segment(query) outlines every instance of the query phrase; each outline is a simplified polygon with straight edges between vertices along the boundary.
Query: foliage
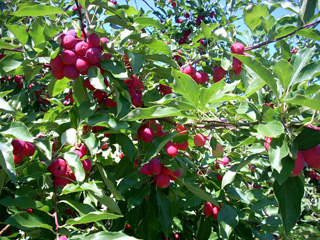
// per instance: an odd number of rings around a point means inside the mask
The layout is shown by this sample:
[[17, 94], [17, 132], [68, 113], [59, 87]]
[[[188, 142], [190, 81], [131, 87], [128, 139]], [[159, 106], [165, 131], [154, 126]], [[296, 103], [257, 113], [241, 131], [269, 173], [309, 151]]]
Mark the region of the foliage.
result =
[[[49, 1], [12, 0], [0, 2], [0, 113], [0, 188], [1, 236], [5, 239], [52, 239], [66, 236], [70, 239], [303, 239], [307, 236], [312, 239], [320, 238], [319, 215], [319, 174], [306, 163], [298, 176], [293, 175], [298, 152], [316, 148], [320, 143], [320, 124], [319, 45], [320, 33], [317, 28], [320, 5], [313, 0], [295, 1], [226, 1], [225, 6], [216, 1], [189, 0], [176, 2], [160, 0], [149, 6], [150, 11], [136, 9], [132, 0], [126, 6], [107, 0]], [[103, 56], [99, 64], [91, 64], [88, 72], [74, 79], [63, 77], [58, 80], [53, 76], [50, 63], [63, 51], [60, 34], [73, 29], [85, 38], [92, 33], [109, 40], [99, 46]], [[141, 173], [141, 168], [156, 158], [161, 161], [162, 180], [152, 172]], [[205, 72], [209, 77], [209, 81], [199, 82], [194, 75], [185, 73], [187, 66], [193, 66], [198, 73]], [[58, 169], [52, 170], [58, 159], [64, 159], [69, 168], [67, 175], [60, 176]], [[28, 144], [35, 146], [35, 154], [17, 154], [18, 148], [15, 144]], [[235, 41], [245, 45], [244, 53], [237, 54], [230, 48]], [[220, 212], [204, 215], [203, 208], [208, 201]], [[283, 8], [289, 13], [276, 19], [274, 12]], [[83, 144], [88, 151], [79, 156]], [[194, 140], [195, 135], [202, 133], [201, 140]], [[239, 26], [242, 18], [247, 28]], [[188, 149], [180, 147], [187, 141]], [[170, 181], [168, 188], [162, 181]]]

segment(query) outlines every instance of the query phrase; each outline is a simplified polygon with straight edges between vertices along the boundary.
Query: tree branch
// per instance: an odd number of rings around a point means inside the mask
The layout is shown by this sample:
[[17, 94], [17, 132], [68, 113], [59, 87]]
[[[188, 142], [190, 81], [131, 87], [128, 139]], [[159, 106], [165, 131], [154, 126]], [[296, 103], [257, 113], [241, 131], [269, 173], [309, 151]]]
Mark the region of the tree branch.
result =
[[77, 10], [79, 15], [80, 24], [81, 26], [81, 30], [86, 41], [87, 35], [86, 37], [85, 29], [82, 16], [79, 2], [77, 1], [79, 0], [75, 0], [76, 6], [77, 6]]
[[250, 47], [246, 47], [244, 50], [244, 51], [248, 51], [259, 48], [263, 46], [271, 43], [276, 42], [283, 39], [296, 34], [296, 33], [302, 29], [311, 27], [320, 23], [320, 19], [319, 19], [315, 22], [310, 24], [304, 25], [300, 27], [296, 30], [284, 36], [263, 42], [259, 44]]
[[9, 224], [5, 226], [0, 232], [0, 236], [11, 226]]
[[1, 50], [6, 51], [13, 51], [23, 53], [25, 52], [21, 49], [8, 49], [4, 48]]

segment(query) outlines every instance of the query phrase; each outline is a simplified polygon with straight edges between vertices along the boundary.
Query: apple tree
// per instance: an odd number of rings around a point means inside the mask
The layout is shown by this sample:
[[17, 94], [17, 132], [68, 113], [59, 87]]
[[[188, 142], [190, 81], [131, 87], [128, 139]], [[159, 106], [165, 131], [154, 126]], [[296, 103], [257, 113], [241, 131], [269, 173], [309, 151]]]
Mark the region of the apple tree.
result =
[[315, 0], [293, 1], [229, 1], [175, 0], [139, 1], [144, 7], [138, 6], [136, 1], [78, 0], [47, 0], [43, 1], [14, 0], [0, 2], [0, 213], [0, 239], [268, 239], [320, 239], [319, 217], [320, 121], [319, 47], [320, 33], [318, 29], [320, 2]]

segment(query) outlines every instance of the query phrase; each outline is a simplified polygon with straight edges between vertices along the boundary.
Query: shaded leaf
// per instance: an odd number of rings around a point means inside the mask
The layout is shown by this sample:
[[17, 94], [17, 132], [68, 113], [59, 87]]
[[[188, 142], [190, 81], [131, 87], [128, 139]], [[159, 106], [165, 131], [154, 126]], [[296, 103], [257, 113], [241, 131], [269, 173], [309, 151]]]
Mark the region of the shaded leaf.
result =
[[102, 220], [111, 219], [115, 219], [123, 217], [122, 215], [112, 214], [114, 213], [102, 212], [91, 212], [87, 214], [73, 219], [71, 218], [66, 221], [66, 224], [74, 225], [75, 224], [84, 224], [92, 222], [96, 222]]

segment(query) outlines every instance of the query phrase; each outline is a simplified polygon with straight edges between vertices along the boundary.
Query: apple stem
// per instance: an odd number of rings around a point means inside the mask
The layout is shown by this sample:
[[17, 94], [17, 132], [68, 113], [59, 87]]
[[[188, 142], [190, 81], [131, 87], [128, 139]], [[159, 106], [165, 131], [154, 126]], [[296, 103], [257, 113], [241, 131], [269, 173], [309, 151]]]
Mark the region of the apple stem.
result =
[[83, 20], [80, 7], [78, 0], [75, 0], [75, 1], [77, 8], [78, 13], [81, 27], [81, 30], [85, 39], [85, 41], [87, 37], [85, 31]]
[[305, 25], [302, 26], [298, 28], [294, 31], [284, 36], [263, 42], [259, 44], [249, 47], [244, 48], [244, 51], [249, 51], [254, 49], [259, 48], [263, 46], [271, 43], [276, 42], [283, 39], [296, 34], [299, 31], [305, 28], [307, 28], [311, 27], [320, 23], [320, 19], [319, 18], [316, 22]]

